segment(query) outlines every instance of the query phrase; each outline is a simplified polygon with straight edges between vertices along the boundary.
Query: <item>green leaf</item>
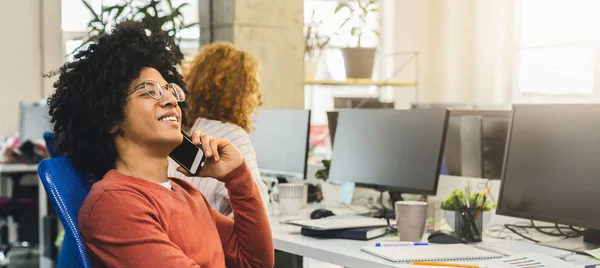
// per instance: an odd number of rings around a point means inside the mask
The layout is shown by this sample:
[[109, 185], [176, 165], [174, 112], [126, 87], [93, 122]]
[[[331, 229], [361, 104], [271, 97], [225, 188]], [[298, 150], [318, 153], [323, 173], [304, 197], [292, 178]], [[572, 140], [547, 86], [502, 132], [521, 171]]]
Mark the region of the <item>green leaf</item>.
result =
[[358, 27], [353, 27], [350, 32], [351, 35], [354, 36], [356, 35], [356, 31], [358, 30]]
[[99, 21], [101, 21], [100, 17], [98, 15], [94, 10], [90, 4], [86, 0], [82, 0], [82, 2], [86, 7], [92, 14], [94, 18], [94, 20]]
[[372, 31], [375, 35], [379, 37], [380, 36], [380, 32], [376, 30], [372, 30]]
[[337, 13], [338, 12], [344, 8], [346, 8], [351, 9], [349, 5], [345, 3], [339, 3], [341, 4], [337, 4], [339, 5], [335, 8], [334, 13]]

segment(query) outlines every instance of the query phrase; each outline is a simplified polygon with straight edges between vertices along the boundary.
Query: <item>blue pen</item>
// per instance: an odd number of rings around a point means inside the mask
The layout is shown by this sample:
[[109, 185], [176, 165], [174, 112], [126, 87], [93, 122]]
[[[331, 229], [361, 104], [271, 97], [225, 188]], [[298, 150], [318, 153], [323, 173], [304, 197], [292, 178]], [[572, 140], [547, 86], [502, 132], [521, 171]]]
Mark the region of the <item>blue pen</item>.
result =
[[407, 246], [426, 246], [430, 244], [427, 242], [376, 242], [375, 245], [375, 247], [388, 247]]

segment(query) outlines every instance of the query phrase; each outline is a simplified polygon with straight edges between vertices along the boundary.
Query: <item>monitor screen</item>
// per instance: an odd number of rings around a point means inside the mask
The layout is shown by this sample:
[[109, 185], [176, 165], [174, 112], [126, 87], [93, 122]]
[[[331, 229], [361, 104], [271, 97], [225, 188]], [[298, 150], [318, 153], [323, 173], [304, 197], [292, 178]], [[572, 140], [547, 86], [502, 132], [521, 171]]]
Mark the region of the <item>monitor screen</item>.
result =
[[32, 141], [39, 140], [43, 139], [44, 132], [52, 131], [52, 124], [50, 123], [49, 108], [46, 103], [35, 102], [37, 103], [20, 103], [20, 135], [21, 141], [31, 140]]
[[514, 105], [512, 119], [509, 131], [498, 208], [498, 214], [596, 229], [600, 229], [600, 213], [597, 213], [597, 206], [600, 202], [600, 144], [599, 140], [600, 134], [600, 104], [554, 104], [550, 105]]
[[444, 145], [444, 140], [448, 117], [448, 111], [444, 109], [424, 109], [420, 110], [344, 110], [339, 112], [338, 122], [329, 176], [330, 181], [347, 181], [354, 182], [362, 186], [381, 188], [385, 190], [401, 191], [407, 193], [432, 194], [436, 193]]
[[306, 171], [310, 123], [310, 111], [301, 109], [262, 109], [252, 118], [254, 131], [250, 133], [251, 140], [257, 156], [258, 166], [262, 173], [277, 176], [293, 178], [304, 178]]

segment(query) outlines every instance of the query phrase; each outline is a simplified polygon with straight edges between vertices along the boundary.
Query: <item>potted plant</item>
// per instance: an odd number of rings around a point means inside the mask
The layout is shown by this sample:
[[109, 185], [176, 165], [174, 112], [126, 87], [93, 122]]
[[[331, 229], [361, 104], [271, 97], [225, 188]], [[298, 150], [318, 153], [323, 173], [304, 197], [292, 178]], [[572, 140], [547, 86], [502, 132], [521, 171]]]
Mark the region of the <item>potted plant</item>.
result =
[[322, 20], [317, 20], [315, 16], [316, 10], [313, 10], [310, 20], [304, 27], [305, 55], [305, 79], [314, 79], [316, 74], [317, 69], [317, 65], [324, 49], [326, 48], [332, 37], [323, 34], [319, 31], [323, 22]]
[[[81, 0], [92, 15], [92, 19], [88, 24], [87, 36], [81, 37], [84, 41], [79, 47], [74, 50], [75, 52], [85, 45], [98, 39], [101, 35], [109, 32], [114, 24], [123, 20], [133, 20], [140, 21], [150, 33], [165, 32], [171, 37], [176, 44], [180, 41], [178, 34], [181, 30], [187, 29], [197, 25], [197, 22], [193, 23], [185, 24], [183, 14], [180, 10], [190, 3], [183, 3], [175, 7], [170, 0], [163, 1], [157, 0], [144, 1], [142, 0], [123, 0], [119, 3], [111, 6], [102, 6], [101, 11], [97, 12], [93, 9], [88, 0]], [[175, 53], [179, 60], [183, 60], [183, 54], [177, 45]]]
[[[466, 198], [465, 194], [463, 190], [458, 189], [453, 191], [449, 197], [441, 203], [441, 208], [444, 212], [444, 217], [451, 229], [455, 230], [456, 201], [455, 196], [457, 196], [459, 201], [464, 204]], [[490, 220], [492, 215], [491, 210], [495, 208], [495, 205], [491, 203], [488, 198], [483, 205], [482, 222], [484, 227], [488, 224]], [[474, 203], [477, 196], [478, 202], [481, 202], [481, 198], [476, 193], [472, 193], [469, 197], [469, 202]]]
[[319, 170], [315, 173], [315, 177], [324, 181], [324, 182], [328, 180], [328, 175], [330, 167], [331, 161], [332, 160], [322, 160], [321, 162], [323, 163], [324, 167], [324, 168]]
[[341, 3], [335, 8], [334, 14], [347, 9], [349, 16], [340, 26], [340, 29], [347, 25], [351, 25], [350, 30], [351, 36], [357, 37], [357, 47], [347, 47], [342, 49], [344, 59], [347, 78], [366, 78], [370, 79], [372, 75], [375, 53], [375, 48], [362, 47], [362, 38], [365, 33], [371, 32], [378, 36], [379, 36], [379, 32], [374, 29], [369, 29], [367, 22], [368, 15], [377, 12], [376, 0], [355, 0], [355, 4], [349, 3]]

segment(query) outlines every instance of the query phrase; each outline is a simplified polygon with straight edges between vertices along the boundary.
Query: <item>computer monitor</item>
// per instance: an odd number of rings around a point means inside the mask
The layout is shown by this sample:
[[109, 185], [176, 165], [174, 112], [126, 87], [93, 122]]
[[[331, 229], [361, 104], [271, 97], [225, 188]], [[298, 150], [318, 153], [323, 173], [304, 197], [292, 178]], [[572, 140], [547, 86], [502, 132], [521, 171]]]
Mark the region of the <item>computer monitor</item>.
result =
[[377, 98], [358, 98], [338, 97], [334, 97], [334, 109], [355, 109], [359, 108], [366, 109], [380, 109], [384, 108], [393, 109], [395, 104], [392, 102], [382, 102]]
[[444, 146], [444, 140], [448, 118], [448, 111], [444, 109], [398, 110], [363, 110], [358, 109], [340, 111], [336, 133], [336, 145], [333, 150], [332, 160], [330, 168], [329, 180], [355, 182], [359, 186], [376, 188], [377, 190], [421, 194], [433, 194], [437, 193], [437, 187]]
[[32, 103], [20, 103], [20, 137], [22, 142], [28, 140], [32, 141], [39, 140], [43, 139], [44, 132], [52, 131], [52, 125], [50, 122], [49, 109], [48, 105], [44, 102], [36, 102]]
[[[600, 125], [597, 120], [600, 116], [600, 104], [547, 104], [543, 105], [514, 105], [508, 137], [502, 175], [502, 180], [497, 214], [588, 228], [584, 241], [593, 243], [597, 249], [600, 240], [597, 236], [600, 228], [600, 214], [597, 209], [600, 202]], [[578, 243], [575, 248], [569, 248], [577, 251], [585, 246]]]
[[484, 178], [497, 180], [501, 178], [501, 172], [510, 116], [510, 110], [451, 110], [445, 150], [445, 158], [448, 174], [449, 175]]
[[257, 156], [258, 166], [262, 174], [275, 176], [281, 179], [305, 178], [308, 152], [309, 135], [310, 125], [310, 110], [296, 109], [262, 109], [252, 118], [254, 131], [250, 133], [251, 140]]

